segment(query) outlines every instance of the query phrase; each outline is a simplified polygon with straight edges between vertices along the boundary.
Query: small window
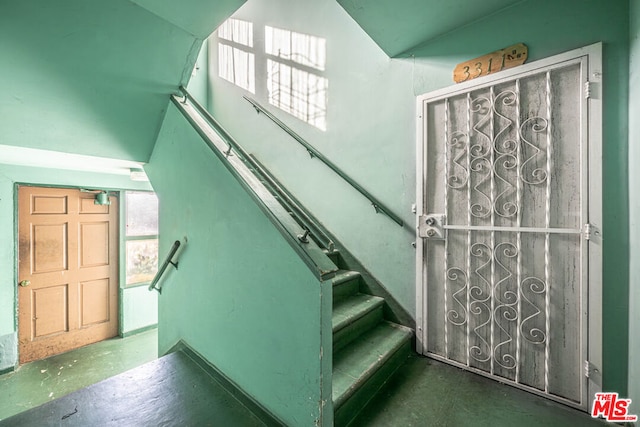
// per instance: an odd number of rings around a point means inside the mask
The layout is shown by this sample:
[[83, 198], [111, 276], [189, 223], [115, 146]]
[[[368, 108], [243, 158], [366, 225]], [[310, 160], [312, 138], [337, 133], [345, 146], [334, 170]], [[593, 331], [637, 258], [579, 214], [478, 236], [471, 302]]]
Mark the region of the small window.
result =
[[255, 55], [251, 51], [253, 47], [253, 23], [231, 18], [224, 22], [217, 30], [219, 42], [218, 45], [218, 76], [252, 93], [255, 93]]
[[158, 266], [158, 200], [156, 194], [149, 192], [126, 192], [125, 197], [126, 222], [125, 241], [126, 263], [126, 286], [148, 283], [152, 280], [156, 273]]
[[319, 129], [324, 131], [328, 128], [326, 117], [327, 113], [328, 79], [320, 74], [325, 70], [326, 60], [326, 39], [283, 29], [265, 26], [265, 52], [268, 56], [267, 63], [267, 86], [269, 98], [269, 103]]

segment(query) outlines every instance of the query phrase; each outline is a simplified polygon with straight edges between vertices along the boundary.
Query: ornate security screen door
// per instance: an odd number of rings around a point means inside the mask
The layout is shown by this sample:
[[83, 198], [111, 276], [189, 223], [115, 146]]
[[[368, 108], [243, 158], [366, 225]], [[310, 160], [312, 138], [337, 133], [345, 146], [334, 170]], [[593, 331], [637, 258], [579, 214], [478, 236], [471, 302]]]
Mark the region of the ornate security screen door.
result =
[[417, 299], [418, 348], [423, 354], [584, 409], [599, 388], [600, 358], [601, 197], [600, 148], [600, 95], [595, 93], [600, 81], [600, 44], [418, 97], [418, 238]]

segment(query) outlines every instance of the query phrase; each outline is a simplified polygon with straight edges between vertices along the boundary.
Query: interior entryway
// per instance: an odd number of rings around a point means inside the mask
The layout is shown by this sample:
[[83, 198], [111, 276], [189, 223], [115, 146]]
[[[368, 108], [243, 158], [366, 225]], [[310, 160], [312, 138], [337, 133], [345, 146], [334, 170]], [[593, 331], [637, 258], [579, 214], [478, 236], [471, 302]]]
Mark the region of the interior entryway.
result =
[[600, 97], [596, 90], [600, 77], [600, 45], [596, 45], [523, 66], [513, 71], [501, 73], [424, 96], [419, 98], [419, 203], [418, 292], [417, 301], [419, 350], [423, 354], [586, 410], [598, 386], [601, 369], [600, 325], [601, 221]]
[[118, 334], [118, 199], [114, 196], [109, 196], [110, 204], [95, 204], [95, 193], [73, 189], [20, 186], [18, 192], [19, 239], [18, 296], [18, 319], [19, 359], [21, 363], [40, 359], [112, 337]]

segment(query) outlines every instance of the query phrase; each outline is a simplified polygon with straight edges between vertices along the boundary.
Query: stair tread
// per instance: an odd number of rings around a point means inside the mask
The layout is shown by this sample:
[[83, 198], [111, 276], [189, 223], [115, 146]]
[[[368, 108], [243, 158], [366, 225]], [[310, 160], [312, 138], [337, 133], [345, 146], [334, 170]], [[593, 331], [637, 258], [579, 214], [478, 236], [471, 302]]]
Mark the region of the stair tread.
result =
[[384, 298], [366, 294], [356, 294], [336, 303], [333, 308], [332, 317], [332, 329], [334, 333], [355, 321], [384, 303]]
[[387, 322], [382, 322], [374, 328], [334, 355], [333, 366], [333, 385], [332, 396], [335, 407], [339, 406], [364, 383], [400, 348], [412, 337], [412, 330], [403, 326]]
[[359, 272], [355, 271], [347, 270], [339, 270], [336, 274], [333, 279], [333, 285], [335, 286], [345, 282], [351, 280], [358, 278], [361, 276]]

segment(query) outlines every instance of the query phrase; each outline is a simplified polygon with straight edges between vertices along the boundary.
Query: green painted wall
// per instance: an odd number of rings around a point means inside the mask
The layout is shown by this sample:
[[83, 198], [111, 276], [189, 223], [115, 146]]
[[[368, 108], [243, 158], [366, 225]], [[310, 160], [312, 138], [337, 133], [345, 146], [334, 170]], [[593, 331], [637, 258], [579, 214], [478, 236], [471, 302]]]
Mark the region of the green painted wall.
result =
[[[0, 371], [14, 366], [17, 361], [16, 344], [15, 335], [17, 330], [16, 317], [16, 297], [17, 279], [16, 222], [15, 187], [17, 183], [91, 188], [145, 190], [151, 190], [149, 182], [132, 182], [128, 176], [29, 167], [6, 165], [0, 164]], [[123, 297], [127, 304], [144, 304], [148, 302], [126, 292]]]
[[148, 285], [122, 289], [121, 325], [120, 328], [122, 334], [125, 335], [157, 325], [158, 319], [158, 297], [157, 292], [148, 290]]
[[282, 0], [257, 1], [249, 0], [233, 17], [254, 22], [254, 45], [258, 52], [264, 49], [264, 26], [268, 25], [325, 38], [327, 46], [326, 71], [319, 73], [328, 79], [327, 132], [318, 130], [273, 107], [269, 109], [401, 217], [407, 224], [402, 228], [385, 216], [375, 213], [369, 202], [320, 162], [311, 159], [304, 149], [265, 117], [256, 114], [252, 106], [241, 97], [247, 93], [267, 107], [266, 60], [262, 54], [256, 57], [256, 96], [252, 95], [217, 77], [217, 40], [210, 41], [210, 106], [214, 114], [247, 150], [255, 155], [346, 245], [395, 296], [410, 313], [414, 312], [414, 276], [415, 252], [411, 244], [415, 239], [414, 227], [415, 219], [410, 209], [415, 200], [415, 152], [414, 129], [415, 105], [411, 62], [390, 60], [335, 0], [300, 1]]
[[[630, 304], [629, 317], [630, 321], [629, 336], [629, 396], [634, 401], [631, 413], [640, 415], [640, 262], [640, 202], [640, 170], [636, 167], [629, 169], [629, 191], [630, 233], [630, 263], [630, 289], [629, 298]], [[635, 166], [640, 159], [640, 123], [638, 119], [640, 115], [640, 0], [630, 0], [630, 51], [629, 120], [629, 162]]]
[[208, 73], [207, 75], [208, 67], [208, 40], [205, 40], [199, 53], [194, 70], [193, 69], [191, 78], [187, 87], [190, 93], [204, 105], [208, 98]]
[[[571, 0], [528, 0], [478, 22], [442, 36], [409, 52], [405, 59], [388, 59], [335, 1], [250, 0], [233, 17], [254, 22], [255, 45], [258, 52], [264, 48], [263, 27], [268, 25], [327, 38], [327, 66], [322, 75], [329, 79], [328, 123], [326, 132], [319, 131], [272, 107], [274, 113], [405, 219], [408, 225], [402, 229], [383, 216], [375, 215], [367, 202], [318, 162], [310, 159], [304, 150], [266, 119], [257, 115], [242, 97], [246, 92], [217, 77], [217, 40], [210, 43], [210, 108], [235, 137], [269, 167], [272, 171], [360, 260], [387, 288], [408, 311], [415, 312], [414, 252], [410, 244], [415, 238], [411, 205], [415, 199], [415, 95], [452, 85], [452, 70], [459, 62], [520, 42], [528, 44], [531, 61], [600, 41], [604, 41], [604, 224], [604, 388], [626, 393], [627, 384], [629, 260], [628, 151], [628, 1], [584, 0], [579, 7]], [[256, 58], [256, 100], [267, 106], [266, 69], [264, 54]]]
[[[171, 105], [149, 164], [145, 168], [152, 181], [160, 203], [160, 251], [162, 259], [174, 240], [187, 236], [188, 242], [180, 257], [178, 270], [170, 269], [162, 284], [163, 290], [159, 300], [159, 353], [164, 353], [180, 340], [185, 341], [232, 380], [288, 425], [313, 425], [320, 416], [321, 388], [330, 385], [330, 381], [322, 382], [321, 374], [329, 358], [322, 358], [321, 323], [329, 332], [331, 299], [327, 283], [321, 285], [251, 198], [204, 143], [175, 107]], [[325, 354], [330, 354], [330, 335], [324, 339]]]
[[[22, 146], [132, 160], [147, 161], [158, 133], [170, 94], [181, 84], [188, 82], [189, 72], [199, 50], [203, 37], [198, 38], [131, 1], [67, 0], [63, 3], [44, 0], [25, 0], [20, 2], [3, 1], [0, 6], [0, 57], [6, 58], [0, 70], [0, 88], [4, 94], [0, 99], [0, 121], [3, 125], [2, 144]], [[215, 2], [217, 21], [210, 22], [210, 31], [243, 1]], [[154, 1], [156, 9], [173, 9], [175, 1]], [[171, 15], [176, 21], [182, 21], [194, 11]]]

